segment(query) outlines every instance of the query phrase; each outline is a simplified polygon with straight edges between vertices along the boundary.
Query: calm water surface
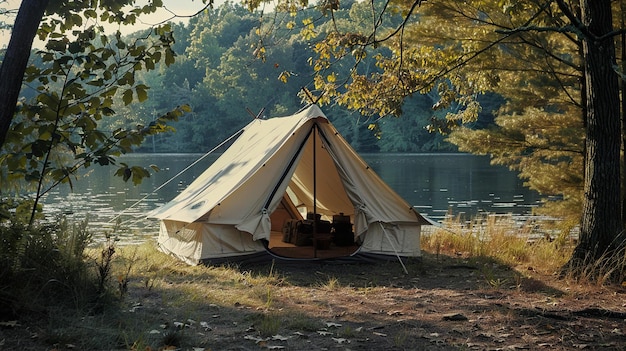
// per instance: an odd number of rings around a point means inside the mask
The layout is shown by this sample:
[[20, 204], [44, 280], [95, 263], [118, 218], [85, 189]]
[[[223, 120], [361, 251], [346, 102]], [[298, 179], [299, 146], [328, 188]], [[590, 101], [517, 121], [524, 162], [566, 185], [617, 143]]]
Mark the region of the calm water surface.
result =
[[[442, 219], [446, 213], [474, 215], [478, 212], [528, 214], [540, 199], [538, 194], [523, 187], [516, 174], [503, 167], [490, 165], [488, 157], [460, 154], [365, 154], [361, 155], [379, 175], [386, 182], [407, 201], [422, 213], [436, 220]], [[201, 154], [134, 154], [125, 156], [119, 161], [134, 165], [148, 166], [155, 165], [161, 169], [138, 186], [133, 186], [132, 182], [125, 183], [120, 178], [113, 175], [115, 169], [96, 166], [83, 175], [75, 182], [73, 192], [66, 186], [58, 187], [45, 197], [46, 209], [56, 215], [65, 215], [72, 218], [81, 219], [88, 216], [91, 227], [98, 232], [113, 232], [115, 222], [120, 221], [122, 230], [116, 230], [114, 234], [126, 242], [139, 242], [158, 233], [158, 221], [144, 219], [147, 212], [167, 202], [188, 185], [214, 161], [217, 155], [210, 155], [165, 185], [162, 185], [200, 158]]]

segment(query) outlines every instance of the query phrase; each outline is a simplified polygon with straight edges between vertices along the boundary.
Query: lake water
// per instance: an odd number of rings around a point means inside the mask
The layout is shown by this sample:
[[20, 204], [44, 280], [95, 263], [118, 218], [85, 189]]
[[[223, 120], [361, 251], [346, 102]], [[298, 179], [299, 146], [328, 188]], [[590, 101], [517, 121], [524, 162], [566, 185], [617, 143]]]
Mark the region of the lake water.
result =
[[[488, 157], [460, 154], [366, 154], [362, 156], [381, 178], [421, 213], [438, 221], [448, 213], [474, 215], [481, 212], [524, 215], [529, 213], [539, 203], [540, 197], [537, 193], [526, 189], [515, 173], [504, 167], [490, 165]], [[119, 161], [134, 165], [146, 166], [155, 165], [161, 169], [137, 186], [113, 175], [115, 170], [110, 167], [95, 166], [74, 183], [73, 192], [66, 184], [47, 194], [44, 202], [49, 213], [80, 219], [89, 216], [90, 226], [96, 231], [108, 231], [120, 237], [126, 242], [139, 242], [158, 233], [158, 221], [144, 219], [147, 212], [168, 201], [188, 185], [214, 161], [217, 155], [209, 155], [167, 184], [162, 185], [203, 156], [199, 154], [133, 154], [122, 157]], [[121, 231], [113, 232], [114, 223], [118, 220], [122, 222]]]

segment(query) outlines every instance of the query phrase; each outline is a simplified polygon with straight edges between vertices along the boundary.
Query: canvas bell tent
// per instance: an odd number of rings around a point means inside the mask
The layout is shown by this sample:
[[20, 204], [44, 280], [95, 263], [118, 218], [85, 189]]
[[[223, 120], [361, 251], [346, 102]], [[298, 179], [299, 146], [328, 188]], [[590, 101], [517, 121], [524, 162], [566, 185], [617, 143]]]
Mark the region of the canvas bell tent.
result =
[[192, 264], [215, 261], [238, 260], [264, 255], [269, 257], [319, 259], [338, 256], [354, 256], [376, 254], [397, 257], [420, 257], [420, 226], [431, 223], [381, 180], [340, 135], [317, 105], [312, 105], [293, 115], [266, 119], [255, 119], [245, 127], [230, 147], [205, 171], [174, 199], [152, 212], [149, 216], [160, 220], [159, 249]]

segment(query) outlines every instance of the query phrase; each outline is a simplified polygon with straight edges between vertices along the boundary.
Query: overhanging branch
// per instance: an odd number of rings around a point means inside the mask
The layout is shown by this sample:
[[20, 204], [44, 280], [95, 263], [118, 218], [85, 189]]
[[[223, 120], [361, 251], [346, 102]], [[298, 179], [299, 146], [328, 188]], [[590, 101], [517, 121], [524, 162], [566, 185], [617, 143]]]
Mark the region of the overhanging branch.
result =
[[544, 32], [567, 33], [572, 33], [581, 36], [585, 35], [578, 27], [573, 25], [569, 25], [562, 27], [548, 27], [534, 26], [531, 25], [527, 26], [519, 27], [511, 29], [501, 29], [495, 30], [496, 33], [509, 35], [514, 34], [526, 32]]

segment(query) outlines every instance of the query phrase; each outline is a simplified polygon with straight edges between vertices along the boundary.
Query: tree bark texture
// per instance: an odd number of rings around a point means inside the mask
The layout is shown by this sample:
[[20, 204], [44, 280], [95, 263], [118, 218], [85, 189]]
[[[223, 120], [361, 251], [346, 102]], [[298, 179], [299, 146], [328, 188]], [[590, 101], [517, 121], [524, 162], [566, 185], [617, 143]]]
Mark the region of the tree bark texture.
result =
[[[622, 150], [622, 157], [626, 151], [626, 82], [624, 79], [620, 79], [621, 107], [621, 118], [622, 142], [621, 146]], [[626, 220], [626, 159], [622, 158], [622, 182], [622, 190], [621, 194], [622, 198], [622, 221]], [[621, 52], [622, 64], [621, 66], [622, 72], [626, 72], [626, 33], [621, 33], [620, 37], [621, 41]], [[622, 0], [620, 3], [620, 28], [626, 28], [626, 5]]]
[[612, 36], [602, 37], [612, 31], [611, 0], [580, 0], [582, 24], [589, 30], [583, 36], [584, 84], [587, 112], [584, 199], [579, 242], [569, 263], [578, 268], [592, 268], [585, 267], [611, 255], [612, 250], [619, 248], [624, 243], [621, 234], [623, 228], [620, 193], [620, 152], [621, 136], [619, 90], [618, 77], [614, 69], [615, 61], [615, 45]]
[[20, 6], [13, 28], [10, 40], [0, 68], [0, 149], [4, 143], [14, 115], [24, 75], [30, 55], [33, 42], [49, 0], [23, 0]]

